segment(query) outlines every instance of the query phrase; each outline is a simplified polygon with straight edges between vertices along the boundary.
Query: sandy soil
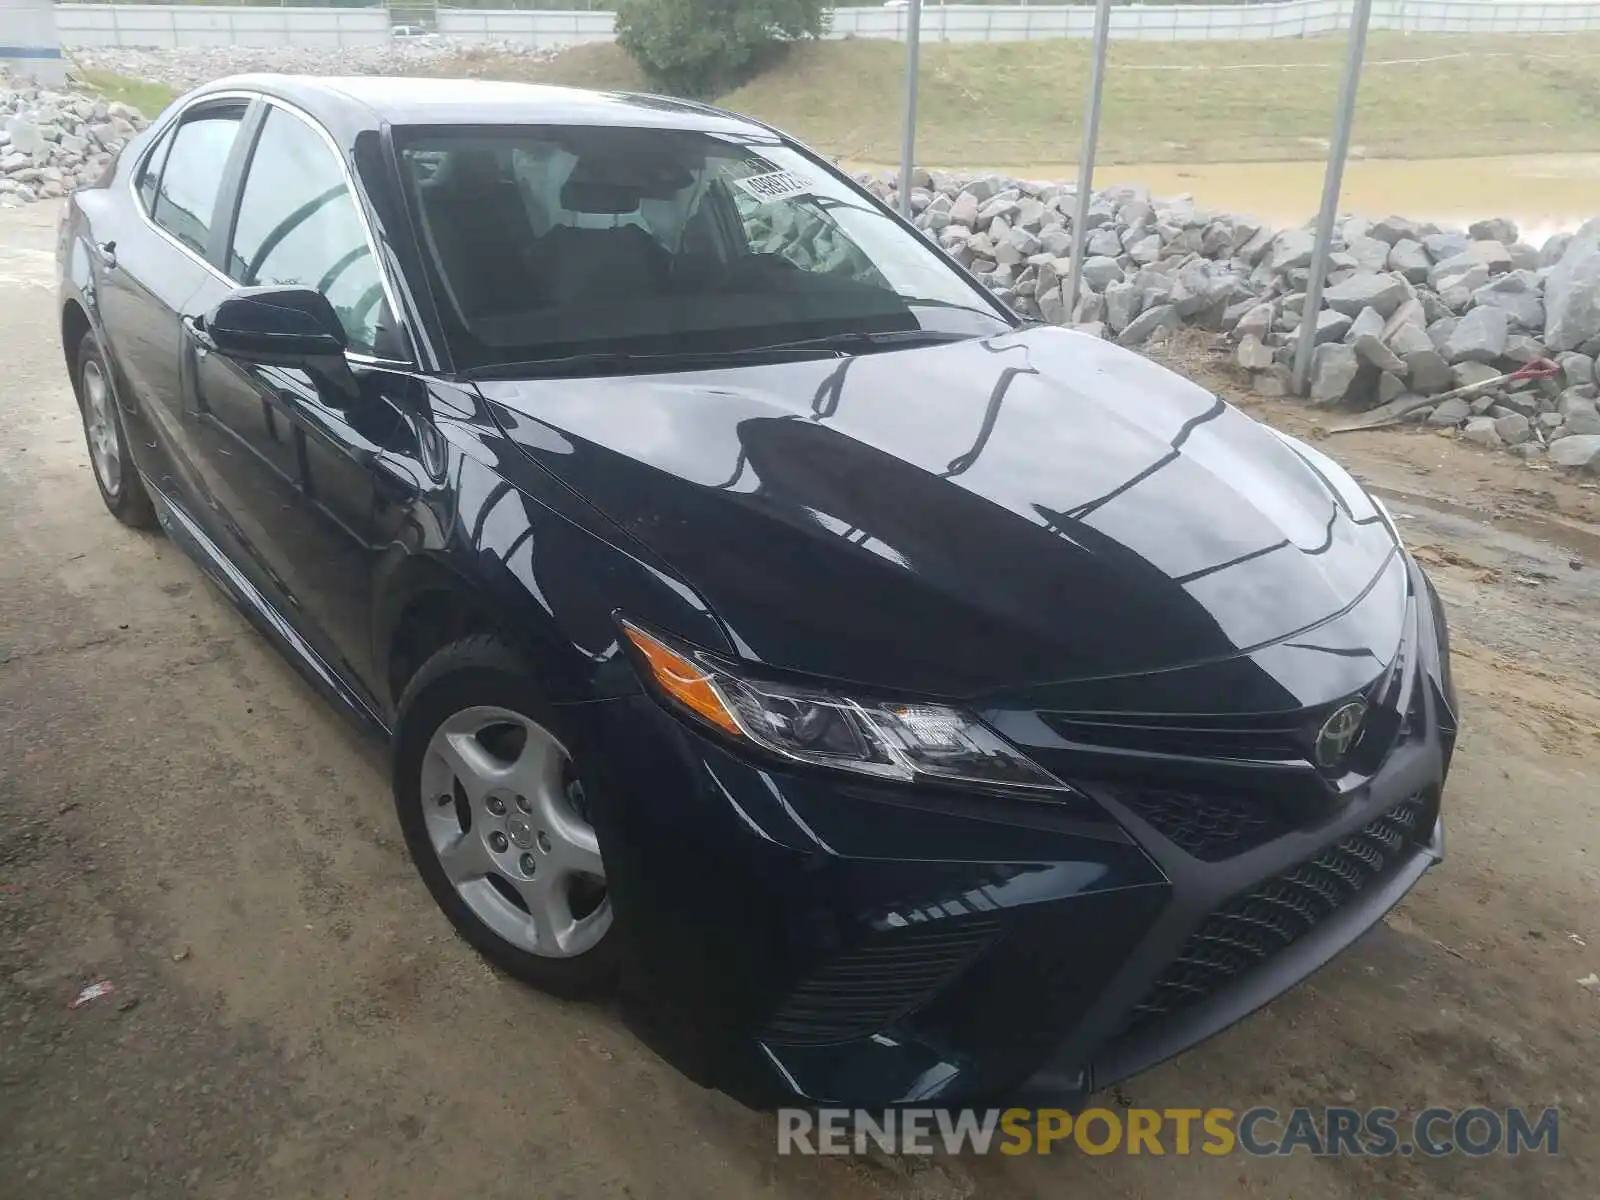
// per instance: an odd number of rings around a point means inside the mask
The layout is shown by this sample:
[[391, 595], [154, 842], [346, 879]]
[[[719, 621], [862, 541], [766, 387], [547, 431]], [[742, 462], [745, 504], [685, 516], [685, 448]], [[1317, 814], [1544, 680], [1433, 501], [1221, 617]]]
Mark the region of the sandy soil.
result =
[[[1447, 797], [1449, 857], [1387, 921], [1311, 981], [1231, 1032], [1121, 1089], [1117, 1100], [1144, 1105], [1561, 1105], [1560, 1157], [1421, 1160], [1134, 1158], [794, 1160], [775, 1156], [773, 1122], [686, 1082], [640, 1046], [606, 1009], [559, 1003], [496, 977], [453, 937], [410, 869], [394, 826], [383, 766], [164, 539], [127, 532], [101, 510], [61, 364], [52, 298], [53, 207], [0, 213], [0, 511], [7, 515], [0, 551], [0, 1196], [31, 1197], [775, 1197], [1303, 1197], [1592, 1196], [1598, 1152], [1600, 998], [1575, 982], [1600, 968], [1600, 492], [1430, 434], [1402, 432], [1325, 439], [1324, 445], [1382, 490], [1416, 550], [1431, 565], [1454, 618], [1466, 729]], [[1281, 403], [1256, 411], [1298, 432], [1314, 432], [1315, 416]], [[117, 990], [75, 1011], [66, 1002], [99, 978]], [[1225, 387], [1230, 381], [1191, 345], [1186, 364]]]

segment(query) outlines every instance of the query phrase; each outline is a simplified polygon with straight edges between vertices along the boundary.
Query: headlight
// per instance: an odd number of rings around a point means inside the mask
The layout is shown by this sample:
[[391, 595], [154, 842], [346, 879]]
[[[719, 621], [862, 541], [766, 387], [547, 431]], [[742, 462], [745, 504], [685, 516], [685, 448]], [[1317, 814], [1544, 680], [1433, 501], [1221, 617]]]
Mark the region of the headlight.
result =
[[1395, 519], [1381, 499], [1369, 490], [1364, 490], [1368, 498], [1380, 513], [1397, 543], [1403, 546], [1404, 542]]
[[1023, 789], [1066, 791], [1061, 783], [969, 713], [948, 705], [855, 697], [819, 688], [746, 678], [721, 661], [690, 649], [679, 650], [625, 620], [622, 630], [638, 652], [651, 679], [670, 702], [720, 732], [772, 754], [798, 762], [900, 781], [928, 780]]

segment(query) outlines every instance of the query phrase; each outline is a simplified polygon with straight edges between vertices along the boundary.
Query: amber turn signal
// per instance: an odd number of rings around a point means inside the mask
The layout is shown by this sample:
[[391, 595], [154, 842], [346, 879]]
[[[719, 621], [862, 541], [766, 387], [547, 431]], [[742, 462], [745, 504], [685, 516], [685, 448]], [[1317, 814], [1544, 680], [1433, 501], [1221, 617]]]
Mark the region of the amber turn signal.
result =
[[657, 685], [674, 700], [713, 725], [734, 736], [742, 736], [743, 732], [707, 673], [689, 659], [637, 627], [623, 621], [623, 628], [627, 637], [643, 656]]

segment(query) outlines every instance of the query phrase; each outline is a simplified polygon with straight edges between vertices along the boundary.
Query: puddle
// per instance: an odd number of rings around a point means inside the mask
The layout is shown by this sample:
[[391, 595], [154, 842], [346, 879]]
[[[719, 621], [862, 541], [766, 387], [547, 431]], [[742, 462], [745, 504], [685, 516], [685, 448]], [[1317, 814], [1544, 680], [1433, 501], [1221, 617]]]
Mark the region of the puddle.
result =
[[[1536, 245], [1552, 233], [1572, 229], [1600, 213], [1600, 153], [1428, 160], [1352, 159], [1346, 164], [1340, 210], [1376, 218], [1392, 214], [1458, 227], [1488, 216], [1506, 216], [1518, 221], [1523, 239]], [[1319, 207], [1325, 166], [1323, 160], [1294, 162], [1109, 164], [1096, 170], [1096, 184], [1140, 183], [1160, 197], [1191, 193], [1203, 208], [1256, 215], [1278, 226], [1296, 226], [1313, 217]], [[1006, 174], [1039, 180], [1072, 179], [1076, 173], [1073, 163], [1045, 162], [991, 168]]]
[[[1572, 229], [1600, 213], [1600, 154], [1562, 154], [1443, 160], [1352, 160], [1345, 166], [1340, 211], [1378, 218], [1392, 213], [1458, 227], [1487, 216], [1509, 216], [1518, 222], [1523, 239], [1536, 245], [1553, 233]], [[1297, 224], [1314, 216], [1319, 206], [1325, 166], [1323, 162], [1282, 162], [1278, 163], [1156, 164], [1140, 167], [1113, 166], [1096, 173], [1105, 184], [1124, 178], [1136, 179], [1159, 195], [1191, 192], [1204, 207], [1251, 213], [1277, 224]]]
[[1530, 559], [1550, 556], [1547, 550], [1542, 554], [1532, 548], [1536, 544], [1555, 547], [1567, 553], [1557, 556], [1563, 560], [1570, 554], [1592, 563], [1600, 563], [1600, 531], [1559, 518], [1545, 518], [1530, 514], [1491, 513], [1433, 495], [1426, 495], [1368, 482], [1365, 486], [1400, 512], [1402, 505], [1416, 512], [1431, 513], [1437, 518], [1458, 518], [1451, 528], [1466, 538], [1482, 538], [1485, 525], [1503, 540], [1515, 542], [1515, 547]]

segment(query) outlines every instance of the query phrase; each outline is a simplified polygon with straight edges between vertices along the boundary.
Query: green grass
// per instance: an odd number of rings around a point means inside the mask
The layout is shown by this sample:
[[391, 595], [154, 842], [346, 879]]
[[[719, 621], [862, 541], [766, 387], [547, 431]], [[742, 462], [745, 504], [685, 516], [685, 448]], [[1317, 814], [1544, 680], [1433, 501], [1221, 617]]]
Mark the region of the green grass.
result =
[[[1370, 157], [1432, 158], [1600, 149], [1600, 33], [1536, 37], [1371, 34], [1353, 138], [1360, 152]], [[1340, 36], [1253, 42], [1111, 43], [1098, 154], [1103, 163], [1267, 161], [1323, 158], [1347, 42]], [[1001, 43], [929, 43], [923, 47], [918, 130], [918, 161], [943, 166], [1071, 162], [1076, 158], [1090, 57], [1087, 40]], [[796, 46], [780, 63], [717, 103], [772, 122], [823, 150], [854, 162], [897, 162], [903, 97], [904, 46], [885, 40], [849, 39]], [[644, 87], [635, 65], [612, 44], [575, 48], [545, 65], [511, 59], [479, 58], [472, 73], [605, 88]]]
[[175, 90], [163, 84], [129, 78], [101, 70], [79, 70], [79, 74], [87, 85], [97, 91], [109, 101], [119, 101], [130, 105], [151, 119], [164, 109], [178, 94]]
[[[1600, 149], [1593, 99], [1600, 84], [1600, 35], [1534, 38], [1374, 34], [1369, 37], [1353, 139], [1371, 157], [1437, 157]], [[1104, 93], [1099, 154], [1103, 162], [1243, 161], [1324, 158], [1347, 43], [1339, 36], [1274, 42], [1111, 43]], [[925, 47], [919, 101], [919, 159], [941, 165], [1074, 160], [1081, 135], [1081, 112], [1089, 71], [1089, 42], [940, 44]], [[774, 119], [835, 154], [874, 162], [898, 159], [903, 49], [891, 43], [860, 40], [799, 47], [786, 64], [722, 99], [728, 107]]]

